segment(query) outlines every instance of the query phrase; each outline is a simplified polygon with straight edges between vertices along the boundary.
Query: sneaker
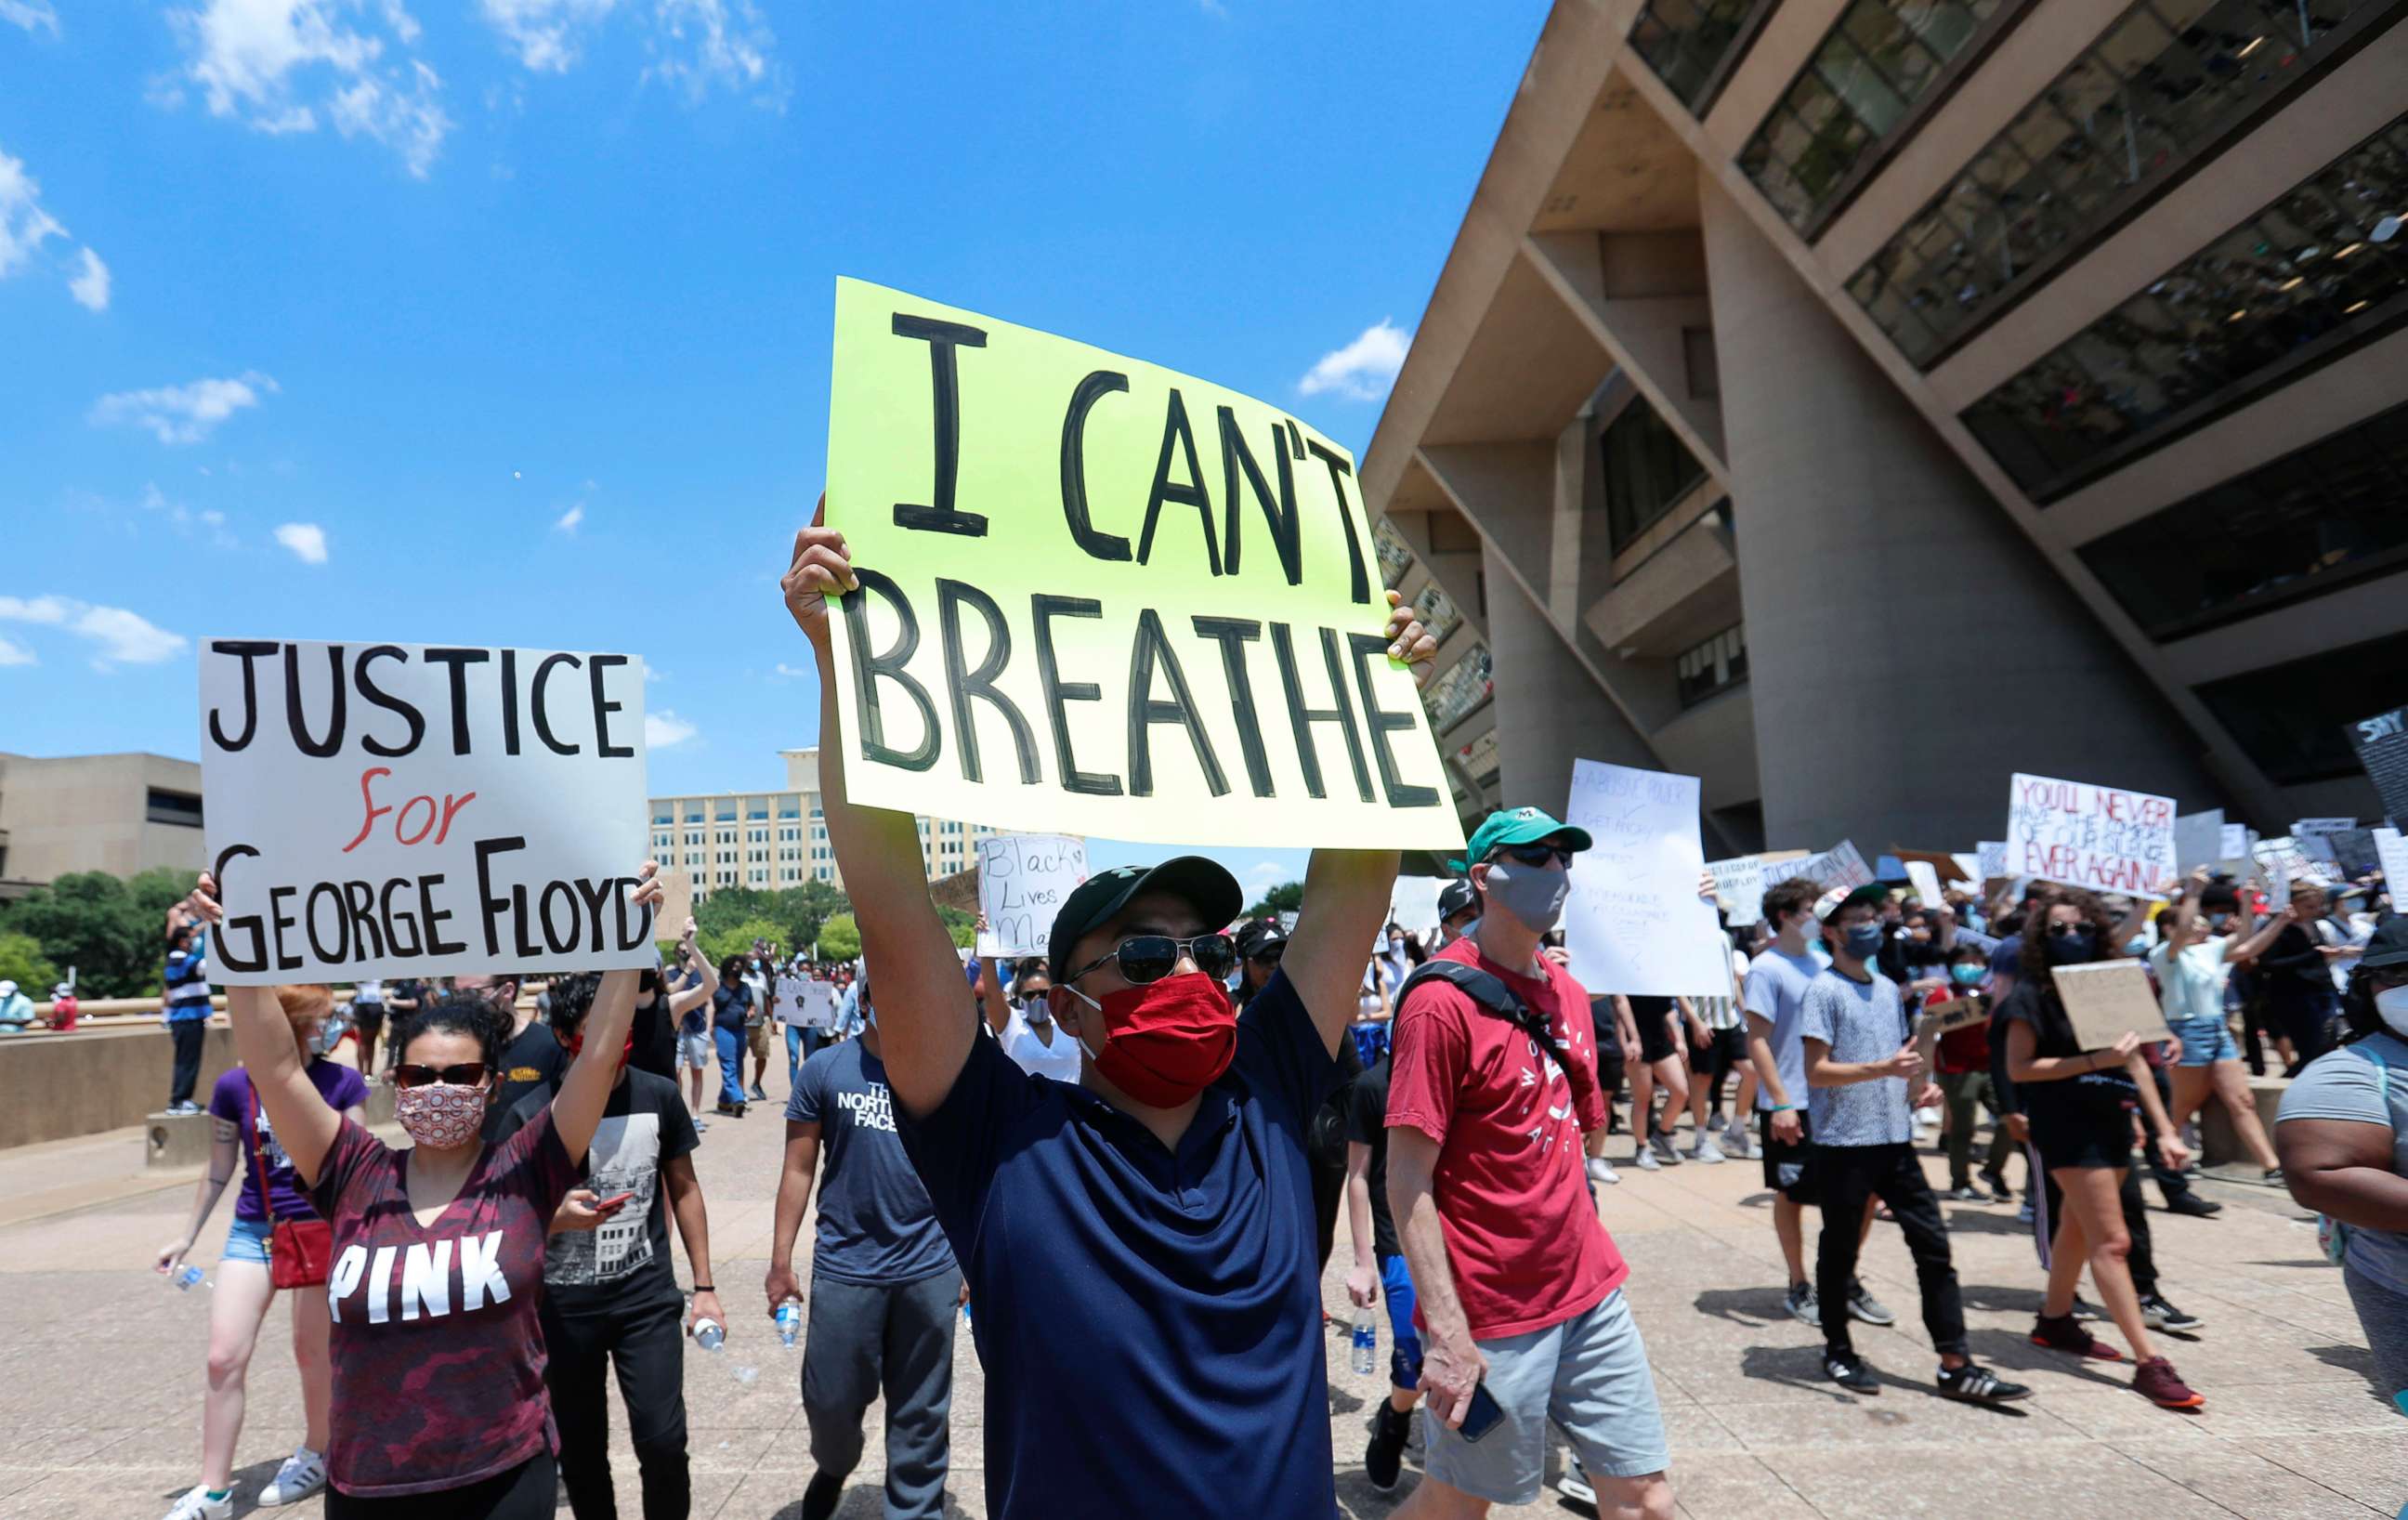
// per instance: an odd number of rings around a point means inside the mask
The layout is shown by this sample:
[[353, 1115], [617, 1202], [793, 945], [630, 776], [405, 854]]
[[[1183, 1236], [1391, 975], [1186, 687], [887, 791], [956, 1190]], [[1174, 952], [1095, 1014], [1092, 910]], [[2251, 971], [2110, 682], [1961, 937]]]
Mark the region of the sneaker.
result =
[[1557, 1486], [1559, 1493], [1565, 1498], [1595, 1508], [1597, 1501], [1595, 1490], [1586, 1479], [1584, 1468], [1576, 1454], [1567, 1451], [1565, 1470], [1559, 1479]]
[[214, 1500], [208, 1498], [206, 1486], [196, 1485], [177, 1501], [165, 1516], [165, 1520], [230, 1520], [235, 1511], [231, 1488], [224, 1497]]
[[2161, 1355], [2138, 1363], [2133, 1384], [2134, 1390], [2163, 1408], [2182, 1410], [2197, 1409], [2203, 1405], [2205, 1398], [2184, 1384], [2170, 1363]]
[[1713, 1140], [1700, 1132], [1689, 1153], [1690, 1158], [1704, 1164], [1722, 1164], [1727, 1158]]
[[1993, 1200], [2001, 1202], [2012, 1201], [2015, 1196], [2002, 1174], [1994, 1172], [1985, 1172], [1980, 1175], [1980, 1182], [1988, 1191]]
[[1371, 1436], [1365, 1454], [1366, 1478], [1375, 1489], [1383, 1494], [1393, 1492], [1398, 1483], [1403, 1455], [1412, 1422], [1411, 1411], [1400, 1412], [1383, 1399], [1374, 1409]]
[[767, 1096], [761, 1082], [757, 1080], [751, 1086], [751, 1096], [755, 1100], [765, 1102], [768, 1100]]
[[1938, 1110], [1926, 1108], [1913, 1110], [1912, 1122], [1915, 1129], [1930, 1129], [1936, 1127], [1940, 1121], [1940, 1113]]
[[798, 1520], [830, 1520], [841, 1498], [844, 1479], [841, 1475], [820, 1470], [811, 1477], [798, 1508]]
[[1830, 1380], [1854, 1392], [1864, 1394], [1877, 1394], [1880, 1390], [1879, 1380], [1866, 1363], [1852, 1355], [1842, 1355], [1827, 1353], [1824, 1361], [1824, 1371]]
[[1891, 1326], [1897, 1322], [1894, 1312], [1874, 1298], [1860, 1282], [1851, 1282], [1847, 1309], [1850, 1315], [1860, 1322], [1878, 1326]]
[[1659, 1130], [1653, 1138], [1650, 1143], [1660, 1162], [1668, 1166], [1678, 1166], [1682, 1161], [1674, 1138], [1670, 1133]]
[[1964, 1183], [1953, 1188], [1943, 1196], [1947, 1200], [1972, 1203], [1986, 1203], [1991, 1201], [1991, 1196], [1984, 1190], [1970, 1183]]
[[2100, 1322], [2108, 1318], [2103, 1310], [2088, 1301], [2078, 1294], [2073, 1296], [2071, 1316], [2076, 1320], [2089, 1322]]
[[186, 1116], [198, 1114], [203, 1111], [200, 1106], [190, 1100], [181, 1100], [170, 1104], [165, 1111], [171, 1115], [182, 1115]]
[[2114, 1362], [2123, 1360], [2123, 1352], [2093, 1337], [2071, 1314], [2059, 1318], [2052, 1318], [2043, 1314], [2037, 1317], [2029, 1338], [2032, 1344], [2047, 1349], [2076, 1355], [2088, 1359]]
[[2165, 1208], [2168, 1212], [2190, 1217], [2210, 1218], [2221, 1212], [2223, 1204], [2201, 1198], [2192, 1193], [2180, 1193], [2166, 1200]]
[[2198, 1329], [2203, 1326], [2203, 1321], [2186, 1313], [2161, 1296], [2154, 1293], [2141, 1298], [2140, 1304], [2146, 1324], [2154, 1328], [2173, 1331], [2186, 1331]]
[[1640, 1169], [1652, 1172], [1661, 1170], [1661, 1164], [1655, 1150], [1645, 1143], [1641, 1143], [1636, 1148], [1632, 1162]]
[[2272, 1188], [2281, 1188], [2285, 1185], [2283, 1169], [2279, 1167], [2266, 1169], [2262, 1171], [2260, 1181], [2263, 1185]]
[[1820, 1309], [1815, 1290], [1811, 1283], [1799, 1283], [1791, 1285], [1785, 1296], [1784, 1306], [1792, 1316], [1804, 1325], [1820, 1328]]
[[1753, 1159], [1756, 1154], [1753, 1139], [1743, 1119], [1735, 1116], [1725, 1129], [1721, 1148], [1727, 1156], [1735, 1159]]
[[1585, 1165], [1587, 1176], [1596, 1183], [1606, 1185], [1619, 1184], [1620, 1177], [1614, 1168], [1602, 1156], [1589, 1158]]
[[697, 1135], [707, 1132], [710, 1127], [710, 1121], [696, 1116], [692, 1122]]
[[258, 1502], [263, 1506], [282, 1506], [296, 1503], [317, 1493], [325, 1486], [328, 1477], [323, 1455], [305, 1447], [298, 1448], [285, 1460], [275, 1476], [261, 1491]]
[[2004, 1381], [1983, 1368], [1970, 1362], [1956, 1369], [1941, 1369], [1938, 1375], [1939, 1389], [1943, 1397], [1968, 1402], [1993, 1406], [2028, 1398], [2031, 1391], [2028, 1386]]
[[2020, 1205], [2018, 1211], [2018, 1222], [2029, 1226], [2035, 1222], [2035, 1213], [2034, 1205], [2028, 1196]]

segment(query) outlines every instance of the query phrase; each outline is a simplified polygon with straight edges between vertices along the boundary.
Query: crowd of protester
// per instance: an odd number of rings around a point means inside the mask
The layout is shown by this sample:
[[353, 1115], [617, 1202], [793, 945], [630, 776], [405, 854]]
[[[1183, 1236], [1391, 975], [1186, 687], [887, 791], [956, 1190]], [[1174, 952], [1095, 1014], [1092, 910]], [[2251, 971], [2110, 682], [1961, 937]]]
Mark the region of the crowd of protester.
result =
[[[1856, 1346], [1854, 1326], [1896, 1322], [1856, 1271], [1870, 1231], [1894, 1224], [1911, 1257], [1937, 1394], [1984, 1407], [2034, 1397], [1971, 1357], [1947, 1209], [2014, 1206], [2033, 1233], [2034, 1345], [2083, 1365], [2131, 1362], [2134, 1391], [2172, 1412], [2204, 1406], [2151, 1337], [2200, 1329], [2158, 1283], [2139, 1176], [2148, 1169], [2174, 1212], [2214, 1215], [2190, 1184], [2202, 1107], [2223, 1105], [2254, 1179], [2318, 1212], [2387, 1395], [2408, 1394], [2408, 925], [2364, 886], [2300, 882], [2280, 903], [2207, 869], [2130, 900], [2045, 883], [1957, 883], [1928, 903], [1905, 887], [1786, 879], [1723, 912], [1728, 985], [1677, 998], [1581, 984], [1559, 927], [1585, 831], [1523, 805], [1482, 821], [1426, 927], [1388, 923], [1394, 853], [1317, 850], [1296, 914], [1245, 920], [1237, 881], [1200, 855], [1096, 871], [1067, 896], [1041, 954], [994, 961], [959, 953], [930, 898], [911, 818], [852, 804], [831, 768], [822, 808], [863, 935], [859, 963], [824, 964], [765, 942], [710, 964], [689, 925], [658, 966], [523, 981], [514, 970], [358, 983], [343, 1013], [325, 986], [227, 989], [240, 1067], [209, 1095], [215, 1145], [187, 1227], [156, 1262], [176, 1271], [230, 1182], [241, 1186], [211, 1299], [200, 1479], [168, 1520], [230, 1516], [249, 1361], [275, 1291], [291, 1287], [303, 1441], [254, 1498], [276, 1505], [325, 1489], [329, 1515], [540, 1516], [615, 1514], [605, 1379], [616, 1377], [648, 1518], [690, 1512], [684, 1356], [727, 1336], [694, 1155], [710, 1123], [767, 1100], [773, 1025], [787, 1028], [786, 1126], [762, 1311], [803, 1355], [798, 1380], [813, 1467], [796, 1513], [827, 1520], [865, 1452], [867, 1411], [884, 1400], [884, 1513], [900, 1520], [945, 1513], [956, 1335], [967, 1325], [986, 1381], [981, 1430], [987, 1513], [1001, 1519], [1159, 1513], [1326, 1517], [1335, 1507], [1324, 1277], [1346, 1221], [1346, 1307], [1387, 1315], [1389, 1396], [1369, 1410], [1361, 1471], [1384, 1495], [1418, 1441], [1422, 1475], [1395, 1513], [1417, 1520], [1532, 1501], [1547, 1481], [1609, 1516], [1671, 1515], [1667, 1427], [1600, 1188], [1678, 1186], [1672, 1168], [1757, 1161], [1785, 1274], [1765, 1302], [1820, 1332], [1823, 1375], [1856, 1397], [1896, 1385]], [[2125, 957], [2146, 967], [2172, 1038], [2085, 1049], [2057, 982], [2066, 968]], [[784, 593], [821, 665], [823, 744], [839, 743], [825, 596], [853, 584], [838, 537], [802, 535]], [[207, 1000], [206, 941], [220, 911], [208, 877], [169, 922], [167, 979], [179, 1102], [191, 1098], [179, 1009]], [[2248, 1083], [2272, 1054], [2291, 1082], [2270, 1139]], [[365, 1126], [368, 1081], [390, 1083], [406, 1149]], [[1430, 644], [1407, 608], [1388, 635], [1416, 663]], [[661, 898], [649, 864], [631, 891], [639, 907]]]

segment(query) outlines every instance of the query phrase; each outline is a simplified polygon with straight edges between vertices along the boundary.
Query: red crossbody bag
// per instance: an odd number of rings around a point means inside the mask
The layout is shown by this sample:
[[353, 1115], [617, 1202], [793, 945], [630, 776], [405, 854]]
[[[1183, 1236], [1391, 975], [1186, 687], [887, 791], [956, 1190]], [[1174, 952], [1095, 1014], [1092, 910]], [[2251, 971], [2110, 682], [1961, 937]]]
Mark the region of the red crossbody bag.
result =
[[[320, 1286], [327, 1283], [331, 1260], [331, 1226], [326, 1221], [314, 1219], [273, 1222], [270, 1240], [271, 1283], [278, 1290]], [[255, 1167], [258, 1170], [263, 1207], [272, 1214], [273, 1207], [269, 1178], [258, 1135], [260, 1109], [255, 1084], [251, 1089], [251, 1128]]]

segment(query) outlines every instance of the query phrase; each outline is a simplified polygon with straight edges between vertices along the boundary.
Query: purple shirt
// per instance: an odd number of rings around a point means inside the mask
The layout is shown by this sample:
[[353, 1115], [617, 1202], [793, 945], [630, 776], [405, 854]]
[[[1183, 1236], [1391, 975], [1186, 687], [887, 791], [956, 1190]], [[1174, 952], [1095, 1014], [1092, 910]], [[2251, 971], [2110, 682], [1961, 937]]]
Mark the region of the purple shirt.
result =
[[[237, 1126], [240, 1140], [241, 1183], [236, 1205], [236, 1218], [252, 1224], [269, 1223], [268, 1207], [261, 1196], [259, 1154], [264, 1143], [268, 1184], [276, 1221], [314, 1219], [318, 1217], [265, 1113], [254, 1102], [248, 1072], [237, 1067], [221, 1075], [213, 1088], [208, 1110], [214, 1117]], [[328, 1060], [315, 1059], [305, 1070], [328, 1107], [338, 1113], [366, 1102], [367, 1087], [360, 1072]]]

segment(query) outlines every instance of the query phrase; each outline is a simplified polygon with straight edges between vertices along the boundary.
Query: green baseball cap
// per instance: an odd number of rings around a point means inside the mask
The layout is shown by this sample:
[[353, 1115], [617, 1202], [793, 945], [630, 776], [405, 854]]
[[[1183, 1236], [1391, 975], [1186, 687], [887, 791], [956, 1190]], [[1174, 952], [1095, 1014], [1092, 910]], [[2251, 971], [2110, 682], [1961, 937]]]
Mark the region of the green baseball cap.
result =
[[1583, 853], [1592, 847], [1592, 837], [1584, 829], [1565, 824], [1537, 807], [1523, 807], [1494, 811], [1474, 829], [1462, 860], [1449, 863], [1455, 869], [1467, 871], [1498, 847], [1532, 843], [1564, 836], [1572, 850]]

